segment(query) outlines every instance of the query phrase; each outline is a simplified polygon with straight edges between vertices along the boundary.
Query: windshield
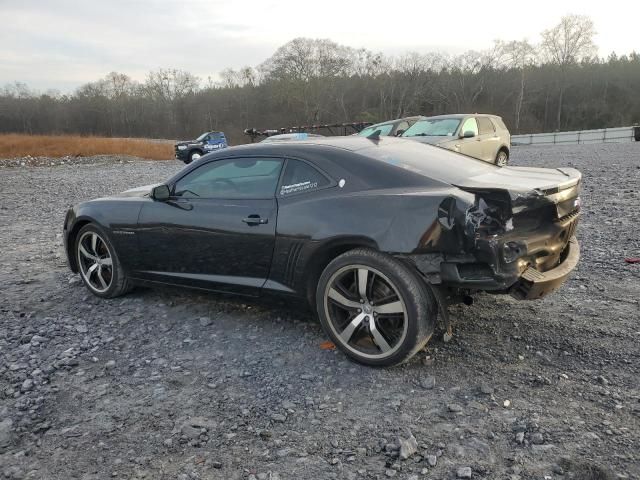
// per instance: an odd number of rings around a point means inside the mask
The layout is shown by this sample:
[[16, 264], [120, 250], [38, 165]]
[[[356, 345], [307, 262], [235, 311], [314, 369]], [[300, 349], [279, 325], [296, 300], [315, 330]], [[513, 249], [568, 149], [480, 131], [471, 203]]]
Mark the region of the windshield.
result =
[[442, 118], [440, 119], [428, 119], [420, 120], [405, 131], [402, 136], [404, 137], [423, 136], [453, 136], [459, 125], [461, 120], [456, 118]]
[[380, 130], [380, 136], [388, 136], [391, 131], [393, 127], [393, 124], [385, 124], [381, 125], [374, 125], [366, 128], [359, 132], [358, 135], [366, 137], [374, 133], [375, 131]]
[[198, 137], [197, 137], [196, 141], [203, 141], [205, 137], [210, 133], [206, 132], [204, 133]]

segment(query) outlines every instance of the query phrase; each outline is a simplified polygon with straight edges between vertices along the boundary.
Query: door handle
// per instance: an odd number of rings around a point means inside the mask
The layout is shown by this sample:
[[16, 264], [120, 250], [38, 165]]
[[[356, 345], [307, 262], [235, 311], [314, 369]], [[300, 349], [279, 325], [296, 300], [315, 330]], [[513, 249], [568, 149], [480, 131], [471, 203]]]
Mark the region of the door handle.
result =
[[261, 218], [258, 214], [252, 214], [254, 215], [250, 215], [241, 221], [251, 226], [263, 224], [267, 224], [269, 219], [265, 218]]

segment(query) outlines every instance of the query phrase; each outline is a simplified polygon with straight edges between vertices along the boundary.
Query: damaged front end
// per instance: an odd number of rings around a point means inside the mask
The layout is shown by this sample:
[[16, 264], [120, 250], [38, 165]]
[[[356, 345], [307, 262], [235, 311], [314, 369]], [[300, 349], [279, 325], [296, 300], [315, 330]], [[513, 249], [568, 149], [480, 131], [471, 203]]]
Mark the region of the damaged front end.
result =
[[506, 188], [495, 188], [491, 185], [462, 185], [457, 187], [467, 193], [456, 197], [449, 197], [441, 203], [438, 220], [442, 228], [451, 232], [459, 239], [457, 253], [451, 249], [436, 259], [431, 255], [415, 255], [412, 260], [432, 281], [443, 286], [471, 291], [483, 290], [498, 293], [508, 293], [519, 299], [535, 299], [544, 297], [562, 285], [579, 261], [579, 246], [575, 237], [580, 211], [580, 173], [573, 169], [562, 169], [564, 181], [551, 186], [536, 188], [523, 188], [522, 181]]

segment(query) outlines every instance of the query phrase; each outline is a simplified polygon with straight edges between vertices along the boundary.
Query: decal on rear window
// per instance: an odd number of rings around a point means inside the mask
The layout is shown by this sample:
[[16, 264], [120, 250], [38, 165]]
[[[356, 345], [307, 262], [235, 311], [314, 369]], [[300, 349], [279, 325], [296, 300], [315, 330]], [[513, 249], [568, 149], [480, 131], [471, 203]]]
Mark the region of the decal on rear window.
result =
[[318, 188], [318, 182], [304, 181], [306, 182], [302, 182], [289, 185], [281, 185], [280, 195], [285, 195], [289, 194], [296, 193], [312, 189]]

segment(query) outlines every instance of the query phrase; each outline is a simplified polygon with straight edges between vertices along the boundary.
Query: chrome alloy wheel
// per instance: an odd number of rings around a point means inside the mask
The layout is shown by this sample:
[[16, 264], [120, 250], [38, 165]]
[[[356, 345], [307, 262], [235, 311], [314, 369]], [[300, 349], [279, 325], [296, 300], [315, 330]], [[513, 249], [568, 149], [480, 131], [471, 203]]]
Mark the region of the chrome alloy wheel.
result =
[[78, 265], [82, 276], [85, 282], [90, 288], [99, 293], [103, 293], [107, 291], [111, 285], [113, 278], [113, 259], [107, 243], [94, 231], [86, 231], [78, 241], [77, 254]]
[[201, 154], [195, 152], [191, 154], [191, 161], [195, 161], [201, 158]]
[[329, 325], [337, 339], [347, 349], [359, 355], [372, 359], [381, 359], [394, 354], [402, 344], [407, 334], [408, 327], [407, 310], [405, 303], [398, 291], [388, 277], [372, 267], [361, 265], [349, 265], [338, 270], [329, 278], [324, 296], [324, 306]]

